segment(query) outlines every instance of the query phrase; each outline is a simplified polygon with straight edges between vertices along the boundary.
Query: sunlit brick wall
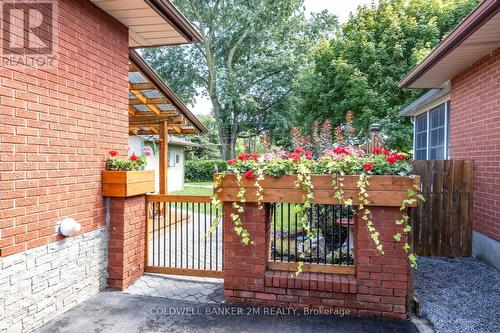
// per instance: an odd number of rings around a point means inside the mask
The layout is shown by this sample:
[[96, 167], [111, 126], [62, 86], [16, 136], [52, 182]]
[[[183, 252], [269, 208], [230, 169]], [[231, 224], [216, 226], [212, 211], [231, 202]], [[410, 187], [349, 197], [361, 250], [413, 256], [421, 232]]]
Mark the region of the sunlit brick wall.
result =
[[0, 67], [0, 256], [6, 256], [49, 243], [60, 238], [53, 233], [56, 221], [70, 216], [83, 225], [81, 233], [89, 232], [105, 225], [104, 201], [101, 195], [100, 185], [101, 171], [104, 167], [104, 157], [110, 149], [124, 150], [127, 144], [128, 134], [127, 96], [128, 80], [128, 35], [127, 28], [86, 0], [59, 0], [59, 41], [58, 54], [59, 62], [56, 69], [14, 68]]
[[500, 48], [490, 54], [451, 80], [452, 87], [451, 92], [451, 159], [474, 159], [474, 177], [473, 186], [474, 190], [473, 209], [473, 229], [494, 239], [500, 240]]

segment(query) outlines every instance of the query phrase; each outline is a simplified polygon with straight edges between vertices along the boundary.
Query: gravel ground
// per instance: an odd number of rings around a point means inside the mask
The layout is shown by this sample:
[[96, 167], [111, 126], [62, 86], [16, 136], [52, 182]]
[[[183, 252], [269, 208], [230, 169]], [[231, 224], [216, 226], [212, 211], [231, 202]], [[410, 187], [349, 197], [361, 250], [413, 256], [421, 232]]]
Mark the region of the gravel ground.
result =
[[453, 258], [420, 257], [418, 263], [419, 267], [416, 272], [415, 293], [420, 302], [421, 314], [432, 322], [437, 333], [478, 332], [500, 332], [500, 273], [494, 267], [469, 257]]

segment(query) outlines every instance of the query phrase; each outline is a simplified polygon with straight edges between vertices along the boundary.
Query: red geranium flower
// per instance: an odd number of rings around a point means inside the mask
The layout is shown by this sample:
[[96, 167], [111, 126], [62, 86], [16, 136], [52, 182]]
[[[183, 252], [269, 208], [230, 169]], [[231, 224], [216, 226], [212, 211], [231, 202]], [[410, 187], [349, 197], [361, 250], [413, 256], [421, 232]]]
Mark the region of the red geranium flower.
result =
[[235, 162], [235, 160], [233, 159], [231, 159], [227, 161], [228, 166], [229, 165], [233, 165]]
[[293, 153], [289, 154], [288, 158], [292, 160], [293, 160], [293, 162], [297, 163], [299, 162], [301, 157], [299, 153]]
[[308, 151], [310, 150], [306, 151], [305, 150], [305, 155], [306, 159], [311, 160], [313, 159], [313, 155], [312, 151]]
[[249, 160], [259, 160], [257, 159], [261, 156], [259, 154], [255, 153], [243, 153], [238, 156], [238, 160], [242, 161]]
[[397, 161], [397, 158], [393, 155], [391, 155], [386, 158], [388, 159], [386, 159], [388, 163], [393, 164]]
[[393, 156], [397, 159], [401, 160], [405, 160], [407, 156], [405, 153], [397, 154], [399, 153], [394, 153]]
[[373, 153], [376, 154], [383, 154], [389, 157], [390, 153], [387, 149], [380, 147], [376, 147], [373, 149]]
[[363, 166], [364, 170], [367, 172], [373, 171], [373, 162], [365, 162]]
[[134, 152], [130, 157], [130, 160], [133, 161], [137, 161], [138, 159], [138, 158], [135, 154]]
[[252, 170], [247, 170], [244, 174], [245, 178], [249, 180], [255, 179], [254, 178], [255, 176]]
[[295, 149], [294, 153], [300, 154], [304, 153], [304, 149], [299, 147]]
[[337, 147], [333, 149], [332, 150], [333, 153], [338, 154], [344, 154], [348, 155], [350, 154], [348, 150], [344, 147], [339, 147], [341, 146]]
[[109, 153], [110, 156], [115, 157], [119, 154], [118, 153], [116, 150], [110, 150]]

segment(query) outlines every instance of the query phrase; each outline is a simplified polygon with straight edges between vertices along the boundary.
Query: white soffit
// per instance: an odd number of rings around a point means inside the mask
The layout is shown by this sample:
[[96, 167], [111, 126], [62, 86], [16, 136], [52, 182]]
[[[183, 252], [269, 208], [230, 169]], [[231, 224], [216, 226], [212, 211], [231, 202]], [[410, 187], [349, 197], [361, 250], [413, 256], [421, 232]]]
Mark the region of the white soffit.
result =
[[426, 72], [408, 86], [411, 88], [434, 88], [442, 86], [446, 82], [473, 64], [493, 51], [500, 47], [500, 13], [498, 13], [474, 32], [465, 40], [456, 47]]
[[129, 47], [147, 47], [169, 45], [173, 45], [191, 43], [187, 38], [176, 29], [173, 25], [168, 22], [148, 4], [142, 0], [90, 0], [97, 6], [115, 18], [120, 22], [129, 28]]

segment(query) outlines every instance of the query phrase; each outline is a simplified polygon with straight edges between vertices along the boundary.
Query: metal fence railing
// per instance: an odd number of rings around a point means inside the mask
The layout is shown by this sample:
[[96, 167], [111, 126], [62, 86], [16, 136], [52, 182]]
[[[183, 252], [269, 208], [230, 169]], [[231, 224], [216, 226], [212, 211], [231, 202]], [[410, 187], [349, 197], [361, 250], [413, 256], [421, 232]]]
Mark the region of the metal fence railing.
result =
[[352, 206], [324, 204], [315, 204], [305, 211], [310, 228], [310, 234], [303, 230], [301, 221], [298, 216], [296, 204], [288, 203], [271, 203], [271, 248], [270, 259], [275, 262], [282, 262], [293, 263], [300, 261], [311, 264], [336, 265], [354, 265], [354, 222]]
[[222, 221], [220, 221], [215, 231], [207, 235], [210, 228], [218, 213], [218, 208], [211, 207], [211, 197], [205, 196], [148, 195], [147, 200], [147, 212], [148, 218], [146, 235], [147, 239], [146, 271], [162, 273], [222, 277], [223, 267], [223, 242]]

